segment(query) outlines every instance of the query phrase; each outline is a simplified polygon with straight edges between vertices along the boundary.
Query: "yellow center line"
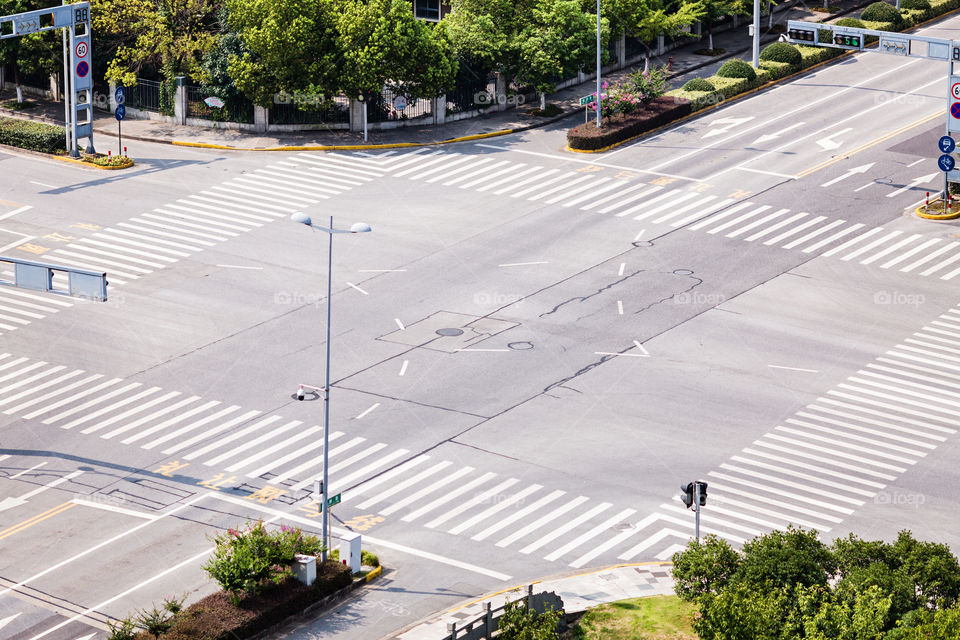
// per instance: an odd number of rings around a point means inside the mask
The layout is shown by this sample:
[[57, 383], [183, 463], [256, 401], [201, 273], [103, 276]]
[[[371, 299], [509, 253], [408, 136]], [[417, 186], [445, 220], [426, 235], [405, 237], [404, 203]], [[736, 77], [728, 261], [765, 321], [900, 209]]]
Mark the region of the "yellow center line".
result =
[[55, 515], [75, 506], [77, 504], [69, 501], [30, 518], [22, 522], [12, 526], [0, 532], [0, 541], [39, 522]]
[[912, 123], [899, 128], [881, 136], [849, 151], [840, 154], [800, 172], [794, 176], [799, 179], [854, 155], [873, 146], [929, 121], [937, 117], [943, 117], [944, 113], [943, 110], [939, 110]]

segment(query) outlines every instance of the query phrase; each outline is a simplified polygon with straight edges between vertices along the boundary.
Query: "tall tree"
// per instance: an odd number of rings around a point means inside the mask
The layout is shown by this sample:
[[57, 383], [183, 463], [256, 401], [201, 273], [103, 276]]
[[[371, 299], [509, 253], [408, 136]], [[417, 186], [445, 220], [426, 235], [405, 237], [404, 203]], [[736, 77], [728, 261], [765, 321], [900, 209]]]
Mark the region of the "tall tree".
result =
[[520, 52], [517, 46], [517, 37], [524, 30], [538, 0], [450, 0], [451, 11], [443, 21], [456, 53], [500, 73], [509, 78], [515, 74], [520, 65]]
[[[596, 16], [582, 12], [579, 0], [540, 0], [533, 9], [529, 21], [517, 37], [518, 60], [516, 74], [518, 79], [533, 86], [540, 95], [540, 105], [543, 110], [546, 105], [546, 93], [554, 91], [556, 80], [571, 76], [584, 67], [594, 58], [596, 47]], [[605, 51], [609, 35], [607, 24], [604, 20], [601, 29], [601, 45]]]
[[637, 38], [644, 44], [646, 51], [644, 71], [648, 71], [652, 51], [649, 43], [656, 40], [660, 35], [674, 37], [683, 32], [685, 28], [697, 21], [705, 14], [700, 0], [679, 0], [675, 4], [665, 0], [602, 0], [601, 10], [612, 22], [622, 26], [623, 32]]
[[336, 90], [339, 55], [337, 24], [339, 10], [334, 0], [226, 0], [230, 25], [239, 37], [243, 51], [232, 55], [229, 60], [229, 74], [240, 90], [257, 104], [268, 108], [277, 94], [287, 93], [296, 95], [305, 93], [328, 94]]
[[202, 60], [215, 44], [217, 28], [216, 19], [222, 0], [91, 0], [92, 29], [108, 55], [112, 55], [106, 74], [107, 79], [124, 84], [133, 84], [138, 74], [145, 68], [154, 69], [167, 79], [180, 75], [197, 78], [202, 70]]
[[458, 68], [445, 32], [415, 18], [408, 0], [343, 0], [338, 18], [338, 33], [339, 57], [337, 66], [339, 88], [350, 94], [362, 91], [378, 92], [387, 87], [410, 98], [430, 98], [439, 96], [452, 87]]

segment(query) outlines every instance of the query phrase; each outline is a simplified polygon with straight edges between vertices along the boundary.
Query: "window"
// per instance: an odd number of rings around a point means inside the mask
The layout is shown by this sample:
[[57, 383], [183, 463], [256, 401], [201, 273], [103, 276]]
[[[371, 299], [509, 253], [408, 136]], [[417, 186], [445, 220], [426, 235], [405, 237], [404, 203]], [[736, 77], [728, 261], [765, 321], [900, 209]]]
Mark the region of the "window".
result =
[[440, 0], [414, 0], [415, 17], [419, 19], [435, 21], [439, 21], [440, 17]]

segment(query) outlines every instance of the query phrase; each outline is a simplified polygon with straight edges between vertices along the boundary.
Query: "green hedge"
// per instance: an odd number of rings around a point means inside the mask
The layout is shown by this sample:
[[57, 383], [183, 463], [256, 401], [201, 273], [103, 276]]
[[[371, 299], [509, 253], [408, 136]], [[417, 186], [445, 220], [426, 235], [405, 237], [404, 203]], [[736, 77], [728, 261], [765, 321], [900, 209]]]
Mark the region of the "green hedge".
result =
[[762, 61], [773, 61], [795, 65], [799, 65], [802, 59], [800, 54], [796, 47], [788, 43], [782, 42], [774, 42], [767, 46], [760, 52], [759, 59]]
[[864, 21], [871, 21], [896, 22], [901, 18], [896, 7], [881, 0], [873, 3], [866, 7], [860, 15], [860, 19]]
[[799, 65], [795, 66], [788, 63], [769, 60], [761, 60], [760, 65], [761, 69], [767, 71], [769, 74], [771, 79], [779, 79], [787, 76], [799, 69]]
[[567, 144], [571, 149], [588, 150], [598, 150], [626, 140], [688, 115], [691, 111], [690, 101], [675, 95], [657, 97], [635, 112], [613, 116], [606, 119], [602, 128], [598, 130], [594, 121], [569, 129], [567, 135]]
[[0, 117], [0, 144], [51, 154], [65, 151], [65, 128], [21, 119], [7, 118]]
[[715, 75], [719, 77], [746, 79], [753, 81], [756, 77], [756, 72], [750, 64], [742, 60], [734, 58], [723, 64]]
[[682, 90], [690, 92], [711, 92], [715, 89], [710, 81], [706, 79], [697, 77], [690, 80], [683, 85]]

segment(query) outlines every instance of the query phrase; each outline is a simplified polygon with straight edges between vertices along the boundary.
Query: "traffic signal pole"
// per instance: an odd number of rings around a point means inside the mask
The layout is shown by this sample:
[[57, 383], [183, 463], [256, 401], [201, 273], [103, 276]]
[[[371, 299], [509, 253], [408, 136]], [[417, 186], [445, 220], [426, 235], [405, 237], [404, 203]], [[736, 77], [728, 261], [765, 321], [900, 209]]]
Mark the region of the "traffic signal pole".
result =
[[694, 485], [694, 497], [695, 519], [695, 538], [698, 545], [699, 545], [700, 531], [700, 483], [696, 482]]

